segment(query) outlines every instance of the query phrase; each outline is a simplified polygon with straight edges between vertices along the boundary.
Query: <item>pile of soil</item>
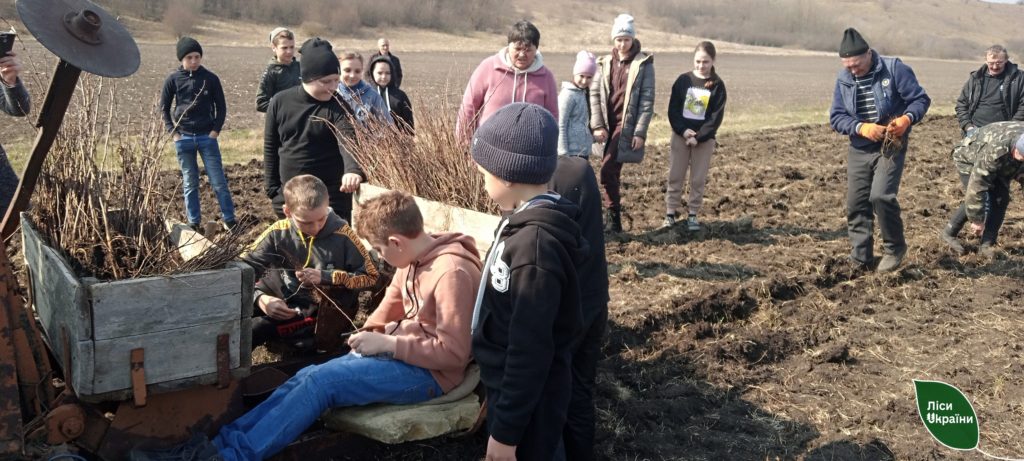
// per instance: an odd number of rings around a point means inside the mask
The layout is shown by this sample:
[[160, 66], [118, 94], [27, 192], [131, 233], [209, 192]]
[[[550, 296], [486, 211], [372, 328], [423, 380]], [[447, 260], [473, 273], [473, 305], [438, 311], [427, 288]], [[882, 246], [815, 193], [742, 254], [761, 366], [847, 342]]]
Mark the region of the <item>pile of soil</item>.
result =
[[[901, 269], [889, 274], [855, 272], [847, 263], [848, 245], [845, 216], [847, 140], [823, 125], [723, 136], [713, 161], [698, 233], [681, 226], [658, 230], [664, 211], [664, 185], [667, 169], [667, 148], [652, 148], [643, 164], [625, 166], [623, 190], [627, 232], [608, 236], [607, 249], [612, 297], [607, 339], [597, 377], [597, 451], [602, 459], [764, 460], [769, 459], [846, 460], [964, 459], [931, 439], [917, 415], [912, 379], [943, 380], [967, 392], [982, 422], [981, 447], [998, 456], [1024, 456], [1024, 406], [1023, 319], [1017, 299], [1024, 293], [1024, 226], [1020, 209], [1012, 204], [1000, 238], [1001, 254], [992, 262], [975, 255], [955, 256], [938, 240], [938, 233], [963, 196], [949, 153], [960, 136], [953, 117], [934, 117], [913, 128], [900, 197], [910, 250]], [[378, 447], [379, 459], [479, 459], [484, 452], [484, 434]], [[253, 233], [274, 218], [262, 189], [262, 165], [255, 161], [226, 168], [239, 213], [253, 218]], [[217, 210], [212, 190], [203, 184], [203, 206], [209, 216]], [[967, 239], [968, 248], [976, 249], [978, 241]]]

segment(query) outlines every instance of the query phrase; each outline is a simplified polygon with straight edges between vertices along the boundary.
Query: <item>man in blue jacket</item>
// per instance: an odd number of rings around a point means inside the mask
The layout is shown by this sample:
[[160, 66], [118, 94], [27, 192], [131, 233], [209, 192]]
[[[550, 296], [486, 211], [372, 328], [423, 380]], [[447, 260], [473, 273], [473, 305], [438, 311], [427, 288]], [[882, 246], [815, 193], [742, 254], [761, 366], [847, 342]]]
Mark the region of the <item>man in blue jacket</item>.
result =
[[839, 52], [844, 69], [838, 73], [830, 115], [830, 124], [835, 131], [849, 136], [847, 217], [848, 233], [852, 245], [851, 260], [863, 269], [873, 262], [873, 223], [877, 215], [885, 253], [876, 269], [880, 272], [894, 271], [901, 263], [907, 252], [900, 207], [897, 197], [906, 154], [911, 125], [920, 122], [929, 108], [931, 100], [917, 80], [913, 70], [898, 58], [882, 56], [870, 48], [858, 31], [850, 27], [844, 33]]

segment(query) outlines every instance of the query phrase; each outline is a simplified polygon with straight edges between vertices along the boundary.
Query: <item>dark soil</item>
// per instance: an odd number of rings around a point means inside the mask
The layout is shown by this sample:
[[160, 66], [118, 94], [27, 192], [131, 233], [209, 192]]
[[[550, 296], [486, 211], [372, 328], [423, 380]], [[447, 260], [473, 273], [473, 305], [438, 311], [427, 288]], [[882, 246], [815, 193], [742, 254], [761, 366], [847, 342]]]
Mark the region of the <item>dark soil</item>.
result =
[[[944, 247], [936, 234], [960, 200], [960, 188], [948, 153], [959, 136], [953, 118], [931, 118], [913, 131], [900, 197], [910, 250], [902, 267], [890, 275], [858, 271], [847, 264], [848, 243], [845, 230], [845, 139], [821, 125], [722, 137], [713, 164], [701, 217], [704, 229], [693, 234], [682, 227], [658, 229], [663, 213], [666, 148], [653, 148], [644, 163], [624, 168], [627, 232], [608, 236], [607, 249], [612, 297], [607, 339], [597, 377], [597, 452], [602, 460], [789, 460], [893, 460], [974, 459], [939, 445], [929, 436], [917, 414], [912, 379], [942, 380], [960, 388], [969, 396], [982, 422], [981, 448], [1002, 456], [1024, 456], [1024, 365], [1022, 361], [1024, 318], [1020, 313], [1024, 264], [1024, 223], [1019, 208], [1012, 206], [1001, 234], [1001, 256], [989, 262], [972, 253], [959, 257]], [[485, 434], [449, 437], [375, 449], [377, 459], [480, 459], [485, 451]], [[255, 161], [227, 169], [238, 210], [254, 220], [253, 234], [274, 217], [262, 192], [262, 166]], [[212, 190], [203, 184], [203, 205], [207, 217], [217, 212]], [[169, 175], [167, 190], [174, 190], [174, 175]], [[342, 447], [336, 459], [347, 459]]]

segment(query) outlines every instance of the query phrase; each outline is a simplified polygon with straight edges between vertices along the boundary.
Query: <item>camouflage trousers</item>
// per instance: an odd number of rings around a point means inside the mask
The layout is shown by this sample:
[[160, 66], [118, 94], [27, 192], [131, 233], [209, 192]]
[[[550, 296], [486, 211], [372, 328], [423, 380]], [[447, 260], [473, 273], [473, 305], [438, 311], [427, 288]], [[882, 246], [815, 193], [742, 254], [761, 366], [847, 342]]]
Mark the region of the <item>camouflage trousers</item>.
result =
[[[986, 213], [985, 225], [981, 239], [982, 243], [996, 244], [998, 233], [1003, 223], [1010, 198], [1010, 191], [1009, 184], [996, 179], [993, 187], [983, 199]], [[957, 235], [968, 221], [965, 205], [962, 201], [960, 207], [955, 211], [946, 227], [946, 233], [953, 236]], [[969, 174], [959, 174], [962, 185], [965, 191], [970, 178]]]

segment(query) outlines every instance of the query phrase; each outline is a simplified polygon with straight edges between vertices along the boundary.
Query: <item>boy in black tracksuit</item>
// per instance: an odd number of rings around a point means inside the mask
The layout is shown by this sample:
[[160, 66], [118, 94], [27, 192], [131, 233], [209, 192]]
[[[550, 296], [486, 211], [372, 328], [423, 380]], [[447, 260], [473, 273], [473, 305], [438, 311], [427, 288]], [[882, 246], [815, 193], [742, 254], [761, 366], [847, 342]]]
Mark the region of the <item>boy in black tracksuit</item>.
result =
[[572, 353], [582, 327], [580, 289], [576, 268], [586, 257], [589, 250], [574, 219], [580, 210], [555, 192], [548, 192], [547, 184], [556, 169], [558, 129], [554, 117], [542, 107], [527, 103], [514, 103], [501, 108], [476, 131], [472, 145], [472, 155], [484, 177], [486, 191], [509, 215], [502, 220], [485, 264], [473, 318], [473, 354], [481, 368], [481, 378], [487, 390], [489, 440], [487, 450], [488, 458], [535, 460], [552, 459], [558, 449], [571, 395]]
[[285, 90], [301, 84], [301, 67], [299, 61], [294, 58], [295, 48], [294, 33], [286, 28], [278, 27], [271, 32], [269, 36], [274, 56], [270, 61], [261, 77], [256, 98], [256, 111], [265, 113], [273, 96]]
[[[287, 198], [284, 208], [287, 218], [276, 222], [268, 227], [242, 256], [242, 260], [254, 267], [258, 281], [254, 300], [256, 317], [252, 320], [252, 347], [260, 346], [272, 338], [291, 337], [300, 330], [311, 328], [322, 304], [338, 306], [348, 318], [355, 318], [358, 308], [358, 292], [375, 286], [379, 274], [368, 252], [348, 223], [333, 212], [328, 205], [328, 192], [323, 182], [311, 175], [299, 175], [287, 182], [281, 193]], [[325, 294], [331, 301], [318, 302], [319, 293]], [[342, 325], [341, 330], [348, 331], [355, 329], [353, 325]]]

